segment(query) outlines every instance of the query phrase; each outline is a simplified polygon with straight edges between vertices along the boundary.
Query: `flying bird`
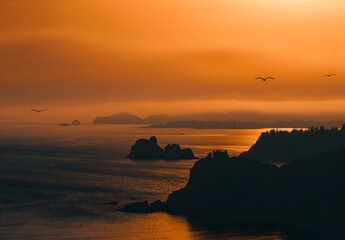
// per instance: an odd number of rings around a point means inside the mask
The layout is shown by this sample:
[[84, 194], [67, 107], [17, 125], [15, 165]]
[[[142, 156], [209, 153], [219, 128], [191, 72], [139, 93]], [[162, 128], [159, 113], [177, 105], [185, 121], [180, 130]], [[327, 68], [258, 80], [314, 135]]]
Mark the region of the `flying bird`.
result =
[[31, 110], [36, 112], [39, 113], [44, 112], [42, 111], [47, 111], [49, 109], [40, 109], [42, 110], [31, 109]]
[[259, 77], [255, 79], [265, 81], [268, 80], [275, 80], [275, 78], [273, 77]]
[[330, 77], [338, 75], [336, 74], [327, 74], [322, 77]]

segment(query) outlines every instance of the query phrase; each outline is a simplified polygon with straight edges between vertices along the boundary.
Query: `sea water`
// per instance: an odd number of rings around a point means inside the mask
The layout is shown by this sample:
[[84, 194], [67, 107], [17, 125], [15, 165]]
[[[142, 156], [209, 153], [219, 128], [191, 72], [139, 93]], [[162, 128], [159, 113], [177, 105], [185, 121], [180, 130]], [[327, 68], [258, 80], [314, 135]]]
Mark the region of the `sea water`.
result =
[[[143, 239], [288, 239], [287, 235], [278, 230], [238, 230], [220, 229], [201, 223], [196, 219], [164, 213], [144, 214], [130, 214], [117, 211], [121, 206], [131, 202], [149, 200], [147, 201], [165, 200], [170, 193], [185, 186], [189, 177], [189, 172], [196, 160], [165, 161], [161, 160], [131, 160], [126, 158], [131, 146], [137, 139], [156, 136], [160, 145], [164, 147], [167, 143], [175, 143], [192, 148], [197, 157], [206, 156], [208, 152], [218, 149], [227, 150], [230, 155], [236, 155], [248, 149], [265, 129], [237, 130], [214, 129], [210, 130], [198, 129], [151, 129], [136, 125], [86, 125], [62, 127], [56, 124], [2, 123], [0, 127], [0, 239]], [[117, 200], [117, 205], [108, 204]]]

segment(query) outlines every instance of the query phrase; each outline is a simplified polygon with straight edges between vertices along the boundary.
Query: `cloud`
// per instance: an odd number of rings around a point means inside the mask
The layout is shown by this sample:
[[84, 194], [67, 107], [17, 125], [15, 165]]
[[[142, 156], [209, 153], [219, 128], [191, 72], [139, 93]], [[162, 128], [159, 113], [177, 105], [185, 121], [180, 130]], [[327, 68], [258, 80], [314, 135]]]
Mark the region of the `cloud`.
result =
[[[273, 54], [267, 54], [257, 51], [223, 50], [163, 51], [159, 52], [141, 51], [123, 51], [114, 49], [110, 51], [72, 39], [60, 38], [50, 36], [21, 41], [1, 42], [0, 47], [0, 80], [0, 105], [12, 105], [35, 104], [43, 102], [61, 105], [68, 103], [90, 103], [120, 101], [214, 100], [218, 99], [241, 100], [259, 100], [320, 99], [339, 99], [344, 97], [342, 90], [345, 86], [340, 72], [338, 78], [326, 79], [320, 78], [324, 70], [315, 70], [313, 64], [306, 62], [300, 67], [301, 63], [282, 57], [277, 60]], [[277, 80], [265, 83], [254, 80], [256, 76], [267, 74], [276, 76]]]
[[[282, 7], [263, 4], [249, 4], [245, 1], [142, 0], [114, 1], [50, 1], [36, 0], [28, 2], [20, 0], [11, 0], [2, 2], [1, 15], [6, 17], [0, 24], [0, 106], [19, 106], [46, 103], [60, 105], [85, 103], [92, 104], [107, 102], [228, 100], [267, 101], [344, 99], [343, 90], [345, 86], [343, 56], [345, 52], [343, 45], [345, 35], [340, 32], [345, 23], [343, 15], [339, 15], [341, 7], [334, 9], [333, 3], [329, 5], [334, 10], [320, 13], [313, 11], [306, 14], [301, 8], [297, 17], [293, 14], [292, 7], [289, 12]], [[265, 83], [254, 80], [259, 75], [274, 75], [278, 80]], [[338, 78], [324, 79], [320, 77], [329, 72], [338, 72]], [[271, 14], [262, 16], [262, 12], [270, 10]]]

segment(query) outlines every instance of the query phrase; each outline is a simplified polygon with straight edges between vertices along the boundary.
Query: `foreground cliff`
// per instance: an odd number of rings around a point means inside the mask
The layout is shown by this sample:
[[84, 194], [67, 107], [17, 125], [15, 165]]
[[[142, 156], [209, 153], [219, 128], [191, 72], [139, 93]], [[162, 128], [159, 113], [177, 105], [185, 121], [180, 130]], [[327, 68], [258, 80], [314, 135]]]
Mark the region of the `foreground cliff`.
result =
[[226, 152], [215, 152], [197, 162], [191, 171], [189, 181], [186, 187], [171, 194], [167, 200], [166, 207], [168, 212], [192, 215], [200, 218], [222, 223], [240, 225], [257, 225], [290, 227], [294, 229], [300, 229], [318, 233], [324, 233], [343, 234], [345, 214], [345, 151], [340, 152], [331, 152], [314, 157], [297, 161], [278, 169], [275, 165], [261, 163], [257, 161], [239, 158], [229, 158]]
[[311, 128], [307, 130], [294, 130], [290, 132], [286, 131], [280, 131], [272, 130], [261, 134], [261, 135], [255, 144], [248, 151], [241, 154], [240, 157], [255, 160], [269, 162], [276, 162], [285, 163], [292, 162], [298, 159], [312, 157], [330, 151], [340, 151], [345, 148], [345, 125], [341, 129], [335, 128], [330, 128], [328, 129], [323, 127], [317, 128]]

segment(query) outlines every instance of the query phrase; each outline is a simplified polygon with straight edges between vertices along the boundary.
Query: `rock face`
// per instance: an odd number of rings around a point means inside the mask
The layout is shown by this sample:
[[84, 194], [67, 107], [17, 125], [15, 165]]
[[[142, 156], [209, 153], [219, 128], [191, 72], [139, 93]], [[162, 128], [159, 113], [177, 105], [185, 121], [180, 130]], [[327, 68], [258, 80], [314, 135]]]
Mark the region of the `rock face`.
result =
[[191, 170], [189, 182], [186, 187], [172, 193], [167, 200], [167, 208], [169, 212], [195, 215], [210, 220], [223, 223], [270, 225], [305, 229], [317, 232], [329, 232], [342, 234], [345, 227], [344, 219], [345, 215], [345, 177], [344, 173], [345, 165], [345, 151], [340, 152], [331, 152], [314, 157], [297, 161], [291, 164], [279, 168], [274, 165], [241, 158], [229, 158], [226, 152], [215, 152], [198, 161]]
[[175, 144], [168, 144], [164, 150], [159, 146], [156, 137], [151, 137], [149, 140], [145, 139], [141, 139], [137, 140], [135, 144], [131, 148], [130, 154], [126, 157], [133, 159], [164, 159], [169, 160], [190, 159], [196, 159], [191, 149], [187, 148], [188, 149], [181, 149], [179, 145]]
[[323, 127], [317, 128], [311, 128], [308, 130], [294, 130], [290, 132], [284, 131], [278, 131], [272, 130], [262, 134], [254, 145], [250, 149], [249, 151], [241, 154], [240, 157], [261, 161], [270, 162], [275, 162], [288, 163], [303, 158], [307, 158], [331, 151], [339, 151], [345, 148], [345, 128], [343, 125], [342, 129], [334, 128], [327, 129]]

